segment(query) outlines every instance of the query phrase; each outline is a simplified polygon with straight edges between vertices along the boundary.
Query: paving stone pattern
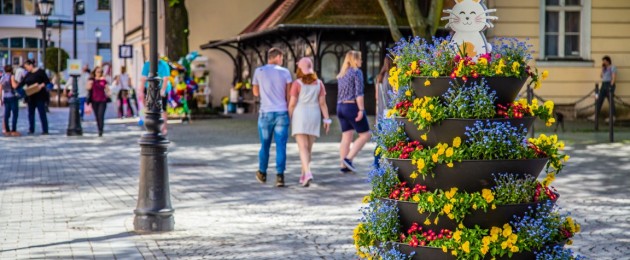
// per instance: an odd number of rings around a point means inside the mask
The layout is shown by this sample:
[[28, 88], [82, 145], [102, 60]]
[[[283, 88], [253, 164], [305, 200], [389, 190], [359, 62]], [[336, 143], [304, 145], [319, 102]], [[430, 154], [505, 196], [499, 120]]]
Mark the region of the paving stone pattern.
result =
[[[56, 109], [50, 114], [52, 135], [15, 138], [0, 138], [0, 259], [356, 259], [351, 234], [360, 217], [361, 198], [370, 191], [365, 179], [374, 145], [367, 146], [355, 162], [363, 172], [355, 175], [342, 175], [338, 173], [337, 157], [339, 133], [334, 124], [330, 135], [322, 137], [314, 147], [314, 168], [315, 182], [309, 189], [298, 186], [299, 160], [295, 143], [288, 145], [287, 188], [273, 188], [275, 168], [271, 159], [268, 184], [260, 184], [252, 177], [257, 165], [258, 144], [255, 117], [198, 121], [188, 124], [170, 125], [169, 167], [171, 184], [172, 203], [175, 209], [175, 232], [141, 235], [133, 233], [133, 210], [136, 205], [139, 168], [139, 148], [136, 142], [143, 129], [132, 124], [108, 124], [103, 138], [96, 137], [94, 122], [89, 119], [84, 125], [86, 136], [77, 138], [64, 137], [67, 110]], [[630, 245], [630, 145], [616, 144], [575, 145], [567, 147], [573, 158], [555, 183], [561, 195], [559, 204], [582, 223], [583, 233], [577, 237], [572, 248], [590, 259], [629, 259]], [[23, 111], [20, 127], [25, 130]]]

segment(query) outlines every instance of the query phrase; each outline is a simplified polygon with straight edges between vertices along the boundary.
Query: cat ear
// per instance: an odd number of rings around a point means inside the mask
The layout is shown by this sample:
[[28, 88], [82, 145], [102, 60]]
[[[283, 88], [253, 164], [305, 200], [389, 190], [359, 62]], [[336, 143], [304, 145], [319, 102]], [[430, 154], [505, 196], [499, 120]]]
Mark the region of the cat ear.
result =
[[455, 4], [458, 4], [464, 1], [465, 0], [453, 0], [457, 3]]
[[480, 0], [471, 0], [476, 3], [480, 3], [482, 1]]

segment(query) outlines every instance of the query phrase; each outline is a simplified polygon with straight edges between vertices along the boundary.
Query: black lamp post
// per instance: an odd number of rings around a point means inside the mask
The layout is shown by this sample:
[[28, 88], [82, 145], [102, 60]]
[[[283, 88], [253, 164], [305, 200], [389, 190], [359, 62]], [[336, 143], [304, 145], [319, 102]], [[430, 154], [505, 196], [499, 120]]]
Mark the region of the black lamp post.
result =
[[[73, 80], [72, 89], [72, 95], [69, 100], [69, 118], [67, 130], [67, 136], [82, 136], [82, 131], [81, 120], [80, 116], [79, 111], [80, 102], [78, 96], [78, 75], [71, 75]], [[77, 60], [77, 1], [73, 0], [73, 58]]]
[[167, 159], [167, 146], [169, 142], [161, 133], [160, 129], [164, 122], [161, 117], [162, 101], [160, 94], [160, 79], [157, 74], [158, 62], [158, 49], [157, 6], [157, 0], [149, 0], [150, 59], [150, 71], [148, 77], [149, 85], [146, 98], [146, 108], [145, 124], [146, 131], [141, 137], [138, 143], [141, 147], [139, 191], [137, 206], [134, 212], [134, 230], [141, 233], [170, 231], [174, 230], [174, 210], [171, 205]]
[[99, 52], [100, 38], [102, 35], [102, 31], [97, 27], [94, 32], [95, 33], [96, 41], [96, 55], [99, 56]]
[[41, 61], [44, 68], [45, 70], [45, 62], [47, 43], [46, 33], [47, 31], [48, 18], [50, 15], [52, 10], [53, 4], [53, 2], [48, 0], [39, 0], [38, 5], [40, 13], [40, 19], [42, 22], [42, 44], [43, 42], [42, 51], [42, 61]]

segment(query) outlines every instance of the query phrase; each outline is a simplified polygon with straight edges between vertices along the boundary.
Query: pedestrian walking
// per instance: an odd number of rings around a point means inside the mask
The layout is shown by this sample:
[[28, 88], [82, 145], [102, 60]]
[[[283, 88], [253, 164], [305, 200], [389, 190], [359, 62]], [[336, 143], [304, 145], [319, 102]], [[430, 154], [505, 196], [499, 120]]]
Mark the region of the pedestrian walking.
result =
[[[19, 111], [18, 103], [19, 101], [19, 97], [16, 91], [18, 85], [13, 74], [13, 69], [11, 65], [4, 65], [4, 72], [0, 80], [0, 85], [2, 89], [1, 93], [2, 97], [0, 100], [4, 106], [4, 113], [3, 128], [5, 136], [20, 136], [20, 134], [17, 130], [17, 123]], [[10, 123], [11, 118], [11, 125]]]
[[268, 52], [268, 64], [262, 66], [256, 69], [253, 78], [253, 94], [260, 97], [260, 106], [258, 122], [258, 128], [261, 145], [259, 153], [259, 168], [256, 173], [256, 177], [259, 182], [265, 183], [267, 179], [267, 173], [269, 154], [272, 138], [275, 140], [276, 148], [276, 168], [277, 172], [276, 181], [276, 187], [285, 187], [284, 177], [286, 162], [286, 145], [288, 137], [290, 118], [289, 120], [287, 101], [292, 77], [290, 73], [286, 68], [282, 67], [283, 61], [283, 52], [277, 48], [271, 48]]
[[607, 120], [611, 120], [615, 121], [614, 114], [615, 116], [615, 108], [614, 101], [609, 98], [609, 91], [611, 92], [614, 100], [614, 93], [616, 86], [617, 72], [617, 68], [613, 65], [610, 57], [605, 55], [602, 59], [602, 70], [600, 75], [602, 82], [601, 87], [597, 96], [596, 107], [596, 113], [599, 113], [603, 104], [605, 98], [607, 99], [612, 110], [613, 118]]
[[28, 86], [30, 88], [35, 88], [34, 94], [26, 97], [26, 101], [28, 106], [29, 134], [34, 134], [35, 128], [35, 109], [39, 115], [42, 126], [42, 135], [48, 135], [48, 122], [46, 112], [46, 103], [48, 96], [46, 86], [51, 82], [43, 69], [38, 68], [35, 64], [34, 60], [30, 59], [24, 63], [24, 67], [28, 73], [27, 73], [19, 84], [18, 88], [24, 88], [24, 86]]
[[[299, 151], [301, 163], [301, 173], [300, 182], [304, 187], [308, 187], [313, 180], [313, 176], [310, 167], [313, 146], [315, 141], [320, 135], [321, 121], [327, 134], [332, 121], [329, 117], [325, 94], [326, 95], [324, 83], [319, 80], [313, 69], [313, 64], [310, 58], [301, 58], [298, 63], [297, 78], [292, 84], [290, 90], [289, 115], [291, 119], [292, 136], [295, 137]], [[322, 114], [324, 119], [322, 121]]]
[[103, 134], [104, 124], [104, 119], [109, 96], [111, 95], [107, 80], [104, 76], [103, 69], [97, 65], [92, 72], [91, 78], [88, 81], [87, 85], [87, 89], [89, 93], [89, 101], [92, 106], [96, 120], [98, 129], [98, 135], [100, 138]]
[[[130, 100], [130, 91], [132, 88], [131, 78], [129, 76], [126, 71], [126, 67], [122, 65], [120, 75], [117, 75], [114, 79], [114, 86], [119, 90], [117, 98], [118, 102], [118, 118], [129, 117], [133, 117], [134, 115]], [[127, 115], [124, 114], [124, 110], [125, 106], [127, 109]]]
[[[347, 52], [339, 74], [337, 75], [338, 83], [337, 116], [340, 122], [342, 133], [340, 148], [341, 173], [355, 172], [356, 169], [352, 161], [370, 139], [371, 136], [368, 121], [366, 117], [364, 103], [364, 87], [363, 74], [360, 69], [362, 61], [361, 52], [351, 50]], [[354, 132], [358, 133], [358, 137], [352, 144]]]
[[[161, 131], [163, 136], [168, 134], [167, 126], [168, 117], [167, 110], [168, 101], [167, 88], [167, 83], [170, 76], [170, 72], [171, 68], [167, 62], [161, 59], [159, 59], [157, 67], [157, 75], [156, 75], [159, 79], [160, 94], [162, 101], [162, 114], [163, 122]], [[142, 91], [136, 93], [141, 93], [144, 95], [140, 98], [143, 99], [143, 107], [146, 106], [146, 99], [148, 88], [148, 83], [147, 83], [150, 70], [150, 62], [148, 61], [144, 63], [142, 70], [142, 76], [140, 79], [140, 86], [138, 86], [142, 88]], [[142, 117], [139, 121], [143, 121]]]
[[[376, 128], [381, 129], [379, 124], [382, 120], [386, 119], [386, 115], [391, 106], [390, 102], [391, 102], [389, 91], [392, 90], [391, 86], [389, 83], [389, 71], [392, 67], [393, 62], [391, 58], [385, 57], [383, 62], [383, 66], [377, 76], [376, 83], [375, 94], [376, 108]], [[377, 168], [379, 165], [380, 155], [375, 152], [374, 160], [374, 164]]]
[[[89, 78], [91, 78], [91, 72], [88, 65], [84, 65], [81, 75], [78, 78], [78, 89], [79, 109], [80, 117], [83, 122], [84, 118], [87, 97], [88, 93], [87, 88], [87, 83]], [[74, 77], [70, 77], [66, 84], [65, 88], [72, 91], [73, 87], [73, 83]]]

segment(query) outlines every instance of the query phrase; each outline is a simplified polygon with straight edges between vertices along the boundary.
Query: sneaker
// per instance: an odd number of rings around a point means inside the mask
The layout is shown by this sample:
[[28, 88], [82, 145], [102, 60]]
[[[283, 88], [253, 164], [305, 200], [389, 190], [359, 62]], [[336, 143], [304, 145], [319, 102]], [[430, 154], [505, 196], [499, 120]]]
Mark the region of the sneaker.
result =
[[266, 183], [266, 173], [264, 173], [259, 170], [256, 173], [256, 179], [261, 183]]
[[10, 136], [17, 137], [21, 136], [21, 134], [19, 132], [15, 131], [10, 133], [12, 135]]
[[309, 186], [313, 179], [312, 173], [311, 172], [307, 172], [305, 175], [304, 180], [302, 184], [303, 187], [309, 187]]
[[340, 168], [340, 172], [343, 174], [350, 173], [353, 171], [349, 169], [346, 167], [342, 167], [344, 168]]
[[278, 174], [276, 178], [276, 187], [283, 187], [285, 186], [284, 179], [284, 175], [282, 174]]
[[344, 158], [343, 163], [350, 171], [355, 172], [356, 172], [356, 168], [353, 166], [352, 161], [346, 158]]
[[304, 173], [303, 175], [300, 176], [299, 184], [303, 184], [305, 177]]

